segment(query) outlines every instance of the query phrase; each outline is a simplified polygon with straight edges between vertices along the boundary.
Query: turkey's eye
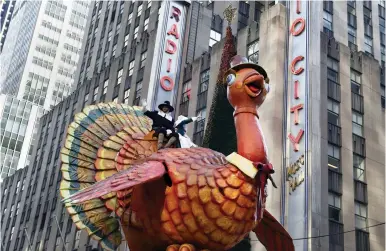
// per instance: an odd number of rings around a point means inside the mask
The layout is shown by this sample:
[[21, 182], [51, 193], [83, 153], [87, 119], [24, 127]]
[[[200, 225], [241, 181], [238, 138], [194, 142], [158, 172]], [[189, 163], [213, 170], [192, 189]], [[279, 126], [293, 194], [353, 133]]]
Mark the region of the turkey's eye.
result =
[[228, 86], [232, 85], [236, 78], [237, 77], [233, 74], [228, 74], [230, 75], [227, 75], [226, 79], [226, 83]]

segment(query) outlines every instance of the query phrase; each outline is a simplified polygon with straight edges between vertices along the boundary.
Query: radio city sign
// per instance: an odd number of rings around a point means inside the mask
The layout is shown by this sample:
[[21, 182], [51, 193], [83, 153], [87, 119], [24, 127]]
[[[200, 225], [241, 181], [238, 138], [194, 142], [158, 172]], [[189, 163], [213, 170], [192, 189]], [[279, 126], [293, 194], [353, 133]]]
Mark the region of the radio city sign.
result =
[[157, 30], [157, 34], [154, 51], [154, 58], [152, 68], [153, 70], [151, 74], [150, 83], [147, 100], [149, 101], [151, 108], [155, 108], [158, 103], [162, 103], [165, 101], [169, 101], [173, 104], [175, 102], [181, 68], [183, 43], [185, 30], [186, 14], [188, 1], [163, 1], [160, 10], [159, 24]]
[[[308, 191], [307, 186], [308, 182], [307, 143], [308, 128], [307, 114], [308, 108], [307, 104], [308, 96], [308, 75], [307, 71], [308, 63], [308, 24], [307, 19], [309, 16], [308, 1], [302, 1], [298, 0], [289, 2], [290, 14], [290, 27], [288, 27], [289, 37], [288, 64], [288, 83], [287, 102], [288, 106], [287, 115], [288, 120], [287, 125], [288, 138], [287, 143], [287, 160], [286, 177], [287, 183], [286, 190], [287, 202], [286, 206], [287, 222], [287, 227], [290, 234], [295, 237], [304, 236], [308, 236]], [[308, 250], [307, 243], [299, 241], [295, 243], [295, 250]]]

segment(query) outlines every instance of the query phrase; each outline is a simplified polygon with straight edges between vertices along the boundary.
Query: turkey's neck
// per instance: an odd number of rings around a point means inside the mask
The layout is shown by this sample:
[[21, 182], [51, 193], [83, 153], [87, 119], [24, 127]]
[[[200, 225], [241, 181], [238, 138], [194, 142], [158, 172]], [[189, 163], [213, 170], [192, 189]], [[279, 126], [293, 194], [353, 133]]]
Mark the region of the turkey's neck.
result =
[[253, 162], [258, 162], [267, 163], [267, 154], [266, 147], [260, 123], [256, 115], [252, 113], [239, 113], [234, 116], [237, 138], [237, 153]]

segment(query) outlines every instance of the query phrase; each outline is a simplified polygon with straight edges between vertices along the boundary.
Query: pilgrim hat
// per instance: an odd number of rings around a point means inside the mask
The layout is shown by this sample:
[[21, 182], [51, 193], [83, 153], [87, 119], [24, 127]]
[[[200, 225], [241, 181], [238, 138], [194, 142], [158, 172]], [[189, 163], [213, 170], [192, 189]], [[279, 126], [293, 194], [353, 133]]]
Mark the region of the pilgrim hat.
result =
[[246, 57], [243, 57], [239, 55], [235, 55], [237, 56], [232, 57], [230, 64], [230, 70], [238, 71], [239, 69], [246, 68], [250, 68], [254, 69], [263, 76], [265, 81], [268, 85], [269, 82], [269, 79], [267, 73], [264, 69], [264, 68], [254, 63], [250, 62], [249, 61]]
[[167, 108], [168, 106], [169, 112], [173, 112], [174, 111], [174, 107], [170, 105], [170, 102], [168, 101], [163, 102], [165, 103], [159, 104], [158, 108], [161, 110], [162, 110], [162, 108], [166, 106]]

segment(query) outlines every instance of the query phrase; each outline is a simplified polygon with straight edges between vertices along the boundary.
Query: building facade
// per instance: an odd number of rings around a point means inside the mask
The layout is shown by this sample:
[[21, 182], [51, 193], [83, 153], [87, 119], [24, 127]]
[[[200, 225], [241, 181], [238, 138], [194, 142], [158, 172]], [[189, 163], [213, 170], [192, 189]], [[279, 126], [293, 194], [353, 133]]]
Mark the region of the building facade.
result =
[[[276, 171], [273, 176], [279, 189], [268, 188], [267, 205], [270, 211], [290, 232], [295, 240], [296, 250], [334, 250], [356, 251], [385, 249], [384, 226], [377, 226], [385, 221], [385, 158], [384, 67], [384, 1], [346, 2], [311, 2], [300, 5], [301, 10], [297, 10], [296, 3], [283, 3], [250, 1], [234, 3], [238, 9], [232, 29], [237, 41], [237, 52], [264, 67], [270, 78], [271, 90], [259, 111], [259, 115], [269, 151], [268, 156]], [[29, 166], [4, 180], [2, 184], [2, 223], [1, 243], [6, 250], [23, 250], [28, 247], [35, 250], [90, 250], [97, 247], [97, 242], [89, 239], [86, 232], [77, 230], [60, 202], [59, 190], [61, 177], [59, 156], [61, 147], [64, 143], [66, 128], [76, 114], [89, 104], [112, 101], [136, 105], [147, 96], [157, 78], [153, 73], [158, 33], [166, 9], [161, 2], [100, 2], [91, 3], [85, 39], [81, 52], [82, 62], [76, 74], [77, 84], [74, 92], [42, 117]], [[212, 101], [227, 23], [221, 18], [227, 2], [197, 2], [186, 3], [187, 12], [180, 71], [175, 79], [176, 97], [171, 96], [176, 110], [175, 115], [183, 114], [189, 116], [202, 115], [202, 119], [188, 126], [188, 133], [197, 144], [201, 144]], [[251, 234], [253, 250], [263, 250], [255, 236]], [[24, 186], [19, 196], [9, 196]], [[298, 123], [294, 124], [295, 111], [299, 112]], [[299, 145], [298, 155], [294, 155], [295, 143]], [[299, 46], [301, 39], [305, 40], [307, 47]], [[120, 250], [127, 250], [124, 241]], [[355, 9], [355, 23], [351, 20]], [[349, 36], [353, 33], [355, 27], [355, 39]], [[371, 35], [368, 28], [370, 15]], [[294, 224], [301, 226], [294, 230]]]
[[1, 11], [0, 18], [1, 22], [0, 29], [0, 51], [1, 53], [4, 43], [5, 39], [7, 34], [10, 21], [12, 14], [14, 9], [15, 1], [12, 1], [2, 0], [0, 4], [0, 13]]
[[82, 1], [49, 1], [39, 2], [17, 1], [8, 32], [9, 40], [4, 43], [4, 51], [0, 58], [3, 63], [1, 80], [2, 93], [14, 95], [21, 99], [30, 101], [48, 110], [69, 94], [74, 84], [75, 73], [79, 57], [88, 10], [88, 2]]
[[30, 102], [24, 100], [20, 100], [12, 96], [4, 95], [0, 95], [1, 126], [0, 131], [1, 138], [0, 163], [1, 179], [3, 179], [9, 175], [13, 175], [17, 169], [20, 169], [28, 165], [31, 157], [33, 146], [31, 143], [37, 135], [38, 125], [36, 125], [38, 116], [40, 117], [38, 106]]
[[[44, 112], [52, 108], [69, 94], [74, 84], [75, 73], [79, 57], [88, 9], [88, 1], [16, 1], [12, 18], [12, 23], [9, 27], [8, 38], [4, 45], [4, 50], [0, 57], [2, 73], [0, 79], [1, 93], [7, 95], [7, 100], [14, 100], [15, 104], [19, 102], [37, 107], [38, 111], [27, 114], [31, 111], [26, 111], [23, 116], [29, 118], [29, 131], [37, 130], [38, 120]], [[14, 116], [19, 121], [15, 108], [8, 111], [0, 111], [3, 115], [1, 120], [7, 120], [9, 115], [10, 120], [1, 124], [1, 132], [0, 140], [2, 147], [1, 152], [7, 156], [0, 165], [3, 177], [6, 173], [12, 174], [16, 168], [23, 168], [28, 161], [28, 155], [20, 153], [20, 149], [12, 149], [12, 140], [8, 140], [9, 135], [3, 134], [4, 130], [10, 130], [5, 127], [12, 125], [11, 121]], [[22, 144], [28, 148], [32, 141], [27, 137]], [[25, 133], [22, 128], [19, 134]], [[18, 140], [22, 139], [25, 135], [21, 135]], [[13, 158], [12, 164], [8, 158]], [[13, 126], [12, 131], [18, 130]]]

